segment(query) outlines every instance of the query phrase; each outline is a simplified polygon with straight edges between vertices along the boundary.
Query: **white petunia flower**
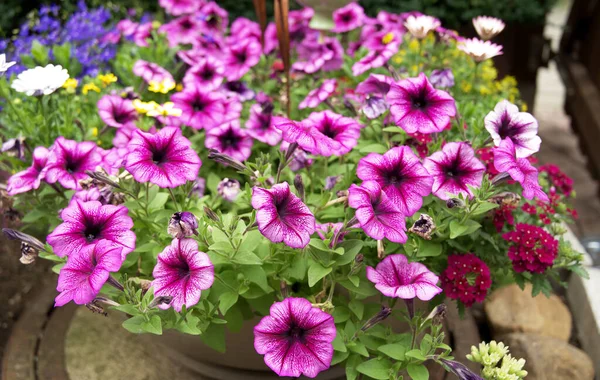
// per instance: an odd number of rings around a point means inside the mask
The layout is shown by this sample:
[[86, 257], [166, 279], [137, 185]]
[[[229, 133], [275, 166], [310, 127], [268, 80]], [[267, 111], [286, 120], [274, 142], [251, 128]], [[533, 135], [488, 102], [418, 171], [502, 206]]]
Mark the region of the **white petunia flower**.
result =
[[457, 47], [460, 50], [471, 56], [476, 62], [480, 62], [502, 54], [503, 54], [501, 45], [495, 44], [489, 41], [484, 41], [474, 38], [469, 39], [465, 39], [460, 42]]
[[418, 39], [422, 39], [426, 37], [428, 33], [436, 29], [441, 25], [440, 21], [436, 18], [431, 16], [424, 15], [416, 16], [411, 15], [405, 21], [404, 25], [409, 32], [410, 32], [412, 36]]
[[478, 16], [472, 20], [474, 28], [475, 28], [479, 36], [484, 40], [489, 40], [491, 39], [503, 31], [505, 27], [505, 23], [501, 20], [497, 18], [486, 16]]
[[4, 73], [5, 72], [12, 66], [16, 64], [16, 62], [15, 61], [9, 62], [6, 61], [6, 57], [5, 54], [0, 54], [0, 74]]
[[51, 94], [63, 85], [69, 77], [68, 70], [61, 68], [63, 66], [50, 64], [44, 67], [39, 66], [25, 71], [19, 74], [10, 87], [19, 92], [24, 93], [29, 96], [34, 96], [47, 95]]

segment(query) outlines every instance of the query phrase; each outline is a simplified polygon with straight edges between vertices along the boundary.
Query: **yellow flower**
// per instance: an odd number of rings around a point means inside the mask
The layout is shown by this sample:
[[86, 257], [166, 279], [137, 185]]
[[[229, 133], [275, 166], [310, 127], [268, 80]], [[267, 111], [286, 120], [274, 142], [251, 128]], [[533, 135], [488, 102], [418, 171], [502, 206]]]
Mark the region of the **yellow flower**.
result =
[[183, 86], [180, 82], [180, 84], [177, 84], [175, 88], [177, 92], [179, 92], [183, 90]]
[[391, 43], [394, 39], [394, 34], [390, 32], [386, 34], [385, 34], [382, 39], [382, 43], [387, 45], [387, 44]]
[[153, 109], [147, 112], [147, 115], [152, 117], [163, 116], [173, 116], [178, 117], [182, 115], [182, 110], [175, 107], [174, 102], [167, 102], [162, 105], [158, 105]]
[[165, 79], [167, 80], [160, 82], [151, 81], [149, 85], [148, 90], [152, 92], [166, 94], [172, 90], [176, 87], [176, 83], [169, 79]]
[[420, 48], [420, 45], [419, 40], [413, 38], [409, 44], [409, 50], [412, 52], [418, 52]]
[[468, 93], [472, 90], [472, 84], [466, 81], [462, 81], [461, 86], [461, 90], [462, 88], [463, 92]]
[[92, 135], [95, 137], [99, 136], [98, 135], [98, 127], [97, 129], [96, 127], [92, 129]]
[[102, 145], [102, 141], [101, 140], [97, 140], [97, 145], [100, 146]]
[[111, 73], [109, 73], [102, 75], [102, 74], [97, 77], [103, 84], [105, 87], [111, 84], [111, 83], [115, 83], [118, 79], [115, 75]]
[[492, 93], [491, 89], [486, 86], [481, 86], [479, 89], [480, 94], [485, 95], [490, 95]]
[[86, 95], [91, 91], [96, 91], [94, 92], [100, 93], [101, 90], [96, 84], [92, 83], [87, 83], [89, 84], [85, 84], [82, 88], [82, 92], [85, 96]]
[[148, 102], [144, 102], [139, 99], [134, 99], [132, 103], [137, 112], [141, 114], [145, 114], [159, 106], [158, 103], [154, 102], [155, 101]]
[[162, 25], [161, 22], [154, 20], [152, 23], [152, 27], [153, 29], [157, 29]]
[[66, 80], [62, 87], [69, 93], [75, 93], [75, 90], [78, 84], [78, 81], [74, 78], [70, 78]]
[[401, 56], [397, 55], [393, 58], [394, 62], [394, 63], [401, 64], [403, 62], [403, 58]]
[[528, 107], [526, 103], [523, 103], [521, 107], [521, 111], [523, 112], [527, 112], [528, 111]]

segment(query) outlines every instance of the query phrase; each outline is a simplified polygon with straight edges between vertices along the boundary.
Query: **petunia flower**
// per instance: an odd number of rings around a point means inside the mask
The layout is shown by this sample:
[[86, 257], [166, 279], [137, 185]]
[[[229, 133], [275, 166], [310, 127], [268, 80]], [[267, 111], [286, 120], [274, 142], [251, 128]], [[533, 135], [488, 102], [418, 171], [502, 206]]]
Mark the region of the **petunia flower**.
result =
[[525, 158], [539, 151], [541, 143], [541, 138], [537, 135], [538, 129], [538, 122], [531, 114], [524, 112], [520, 112], [517, 106], [504, 99], [498, 103], [493, 110], [485, 118], [485, 127], [492, 137], [495, 146], [499, 146], [503, 139], [510, 138], [515, 146], [516, 152], [518, 158]]
[[134, 64], [133, 68], [133, 72], [136, 76], [140, 77], [147, 83], [154, 82], [161, 83], [165, 81], [175, 82], [170, 72], [158, 65], [154, 63], [145, 61], [140, 59]]
[[425, 74], [421, 73], [417, 78], [408, 78], [392, 84], [390, 90], [387, 95], [387, 99], [390, 104], [390, 111], [396, 125], [402, 128], [408, 133], [413, 133], [417, 132], [426, 134], [443, 131], [450, 121], [450, 119], [456, 115], [456, 108], [454, 99], [445, 91], [435, 89], [431, 84]]
[[244, 129], [240, 129], [238, 121], [232, 121], [209, 130], [206, 135], [205, 143], [205, 147], [209, 149], [215, 149], [220, 153], [226, 154], [242, 162], [246, 160], [250, 157], [253, 144], [253, 140]]
[[270, 189], [266, 189], [255, 186], [253, 189], [251, 203], [254, 209], [257, 210], [256, 217], [259, 231], [272, 242], [277, 243], [283, 242], [291, 248], [304, 248], [310, 242], [310, 237], [315, 231], [316, 226], [315, 217], [307, 206], [294, 194], [290, 190], [288, 182], [277, 184]]
[[167, 233], [173, 237], [173, 238], [182, 239], [186, 237], [190, 237], [194, 235], [198, 235], [198, 221], [196, 217], [193, 213], [186, 211], [182, 212], [176, 212], [171, 216], [167, 230]]
[[364, 22], [366, 17], [363, 9], [358, 3], [353, 2], [343, 7], [336, 9], [333, 13], [333, 20], [335, 23], [334, 32], [339, 33], [348, 32], [362, 26]]
[[422, 207], [422, 199], [430, 194], [434, 180], [421, 163], [419, 159], [407, 145], [393, 148], [384, 154], [370, 153], [359, 161], [357, 168], [357, 176], [364, 181], [372, 180], [377, 182], [386, 194], [405, 216], [411, 216]]
[[434, 87], [441, 88], [449, 88], [454, 86], [455, 84], [454, 76], [452, 70], [448, 68], [449, 69], [437, 70], [433, 70], [431, 73], [429, 78], [431, 83]]
[[323, 150], [319, 150], [319, 154], [325, 156], [333, 155], [340, 156], [349, 153], [357, 144], [360, 133], [361, 125], [354, 119], [337, 114], [330, 110], [326, 110], [321, 112], [312, 112], [305, 122], [313, 124], [314, 128], [333, 141], [339, 143], [339, 148], [332, 148], [331, 144], [319, 146], [316, 148], [325, 147]]
[[204, 4], [204, 0], [159, 0], [159, 5], [164, 8], [167, 13], [174, 16], [178, 16], [186, 14], [192, 14], [199, 10], [200, 6]]
[[166, 34], [168, 43], [170, 47], [174, 47], [178, 45], [193, 44], [195, 43], [199, 35], [203, 30], [203, 26], [200, 20], [194, 15], [186, 15], [175, 19], [163, 25], [159, 28], [159, 32]]
[[[302, 148], [298, 147], [299, 148], [294, 149], [289, 167], [294, 173], [304, 168], [308, 167], [312, 165], [314, 160]], [[290, 146], [291, 145], [287, 141], [282, 141], [280, 145], [280, 150], [286, 153]]]
[[370, 74], [366, 80], [358, 84], [355, 90], [356, 93], [365, 96], [365, 103], [362, 108], [362, 112], [370, 119], [374, 119], [380, 116], [389, 109], [389, 104], [386, 99], [388, 93], [391, 87], [391, 83], [393, 82], [392, 78], [379, 74]]
[[33, 161], [31, 167], [13, 175], [8, 179], [6, 187], [7, 191], [10, 196], [30, 191], [30, 190], [39, 188], [41, 182], [45, 176], [43, 169], [45, 168], [49, 155], [49, 150], [46, 148], [41, 146], [35, 148], [32, 156]]
[[273, 119], [272, 113], [265, 109], [259, 104], [253, 104], [250, 109], [250, 114], [246, 124], [246, 132], [252, 137], [257, 140], [272, 146], [278, 145], [281, 140], [281, 132], [273, 126], [272, 117]]
[[412, 36], [418, 39], [424, 39], [428, 33], [434, 30], [441, 25], [440, 21], [436, 18], [431, 16], [423, 15], [410, 15], [406, 20], [404, 24], [405, 27]]
[[60, 270], [58, 281], [57, 289], [60, 293], [55, 299], [55, 307], [62, 306], [73, 300], [75, 304], [82, 305], [89, 303], [97, 296], [103, 286], [108, 280], [111, 272], [116, 272], [120, 269], [125, 257], [121, 253], [123, 248], [114, 244], [108, 240], [99, 240], [96, 244], [87, 246], [83, 248], [76, 254], [71, 254], [68, 259], [66, 264]]
[[440, 199], [447, 200], [460, 194], [467, 195], [471, 198], [473, 195], [468, 186], [479, 187], [481, 184], [485, 170], [485, 165], [476, 158], [474, 150], [466, 143], [462, 142], [450, 142], [445, 145], [442, 150], [434, 153], [424, 160], [423, 164], [434, 180], [432, 189], [432, 193]]
[[227, 28], [229, 20], [227, 11], [219, 6], [215, 1], [210, 1], [201, 7], [199, 14], [202, 15], [202, 25], [205, 30], [210, 34], [222, 35]]
[[96, 244], [101, 240], [105, 239], [122, 248], [121, 254], [123, 258], [135, 249], [136, 234], [131, 230], [134, 221], [128, 216], [128, 210], [125, 206], [103, 205], [97, 201], [84, 202], [74, 199], [66, 208], [61, 211], [60, 216], [63, 222], [53, 230], [46, 240], [53, 248], [55, 254], [60, 257], [76, 255], [84, 248]]
[[530, 200], [534, 198], [537, 198], [543, 201], [548, 201], [548, 197], [544, 192], [538, 182], [538, 170], [525, 158], [517, 158], [516, 147], [510, 138], [505, 138], [498, 147], [493, 148], [494, 160], [494, 167], [501, 173], [508, 173], [512, 179], [520, 183], [523, 188], [523, 197]]
[[489, 41], [483, 41], [476, 38], [472, 38], [470, 39], [463, 39], [457, 44], [457, 48], [473, 58], [475, 62], [481, 62], [499, 55], [503, 54], [502, 50], [502, 46], [493, 43]]
[[104, 123], [112, 127], [120, 128], [127, 124], [134, 123], [137, 119], [137, 112], [134, 107], [131, 100], [123, 98], [117, 95], [105, 95], [97, 103], [98, 110], [100, 117]]
[[158, 307], [162, 309], [167, 309], [172, 306], [175, 311], [181, 312], [183, 306], [190, 308], [199, 302], [202, 290], [210, 289], [214, 281], [214, 267], [206, 253], [199, 251], [197, 242], [192, 239], [175, 239], [157, 256], [157, 263], [152, 273], [154, 278], [152, 285], [155, 297], [166, 296], [174, 297], [169, 305], [162, 304]]
[[255, 39], [247, 38], [247, 39], [239, 41], [230, 47], [224, 63], [225, 67], [225, 75], [229, 81], [233, 81], [241, 79], [248, 71], [260, 61], [260, 57], [262, 53], [262, 48], [259, 41]]
[[234, 97], [238, 99], [242, 102], [245, 102], [254, 99], [255, 93], [252, 89], [247, 86], [245, 82], [241, 81], [229, 81], [223, 84], [222, 89], [228, 97]]
[[319, 70], [330, 71], [339, 69], [343, 64], [343, 58], [344, 52], [340, 42], [336, 38], [328, 37], [321, 39], [305, 39], [297, 48], [299, 59], [291, 65], [294, 70], [301, 71], [307, 74], [313, 74]]
[[[377, 46], [370, 47], [368, 54], [352, 65], [352, 72], [356, 77], [372, 69], [384, 66], [388, 62], [390, 58], [398, 52], [399, 42], [395, 36], [392, 41], [385, 43], [380, 43], [378, 37], [377, 42]], [[386, 36], [382, 37], [386, 39]]]
[[192, 86], [194, 85], [207, 91], [213, 91], [220, 87], [224, 79], [225, 68], [222, 62], [211, 56], [207, 56], [201, 59], [187, 71], [183, 79], [184, 86]]
[[133, 34], [133, 41], [137, 46], [142, 47], [148, 47], [149, 45], [148, 39], [152, 37], [153, 26], [153, 22], [145, 22], [147, 23], [140, 24], [135, 30]]
[[197, 130], [204, 129], [208, 130], [222, 124], [225, 111], [225, 98], [223, 94], [215, 91], [206, 91], [202, 88], [194, 84], [195, 85], [185, 86], [183, 90], [171, 96], [171, 100], [175, 105], [175, 107], [182, 110], [182, 114], [179, 118], [181, 123]]
[[87, 177], [86, 170], [95, 170], [97, 166], [101, 164], [102, 158], [100, 154], [97, 150], [97, 145], [93, 142], [77, 142], [72, 140], [68, 140], [61, 136], [56, 139], [48, 157], [47, 165], [44, 169], [45, 180], [49, 183], [54, 183], [58, 182], [64, 187], [68, 189], [80, 189], [78, 181]]
[[134, 179], [139, 182], [151, 182], [163, 188], [174, 188], [196, 179], [201, 165], [201, 161], [196, 152], [192, 149], [190, 141], [184, 136], [179, 128], [173, 127], [166, 127], [154, 134], [148, 133], [137, 130], [129, 144], [130, 151], [126, 156], [124, 165], [126, 170], [131, 173]]
[[50, 95], [58, 89], [62, 87], [69, 77], [68, 71], [59, 65], [50, 64], [44, 67], [38, 66], [32, 69], [26, 70], [17, 75], [16, 79], [13, 80], [11, 87], [18, 92], [24, 93], [28, 96], [33, 96]]
[[373, 181], [365, 181], [359, 186], [354, 184], [349, 188], [348, 205], [356, 210], [355, 216], [359, 222], [361, 227], [368, 236], [376, 240], [382, 240], [384, 237], [393, 242], [400, 243], [405, 243], [407, 239], [405, 221], [405, 216], [392, 200], [388, 197], [377, 182]]
[[298, 109], [315, 108], [329, 97], [334, 93], [337, 87], [337, 83], [336, 79], [325, 79], [321, 85], [315, 89], [311, 90], [303, 101], [299, 104]]
[[295, 143], [306, 152], [318, 155], [322, 155], [327, 157], [333, 155], [335, 151], [339, 151], [342, 147], [340, 143], [326, 136], [317, 129], [312, 122], [308, 121], [298, 122], [282, 117], [273, 117], [273, 122], [276, 128], [282, 132], [283, 140], [291, 144]]
[[240, 192], [241, 187], [239, 181], [233, 179], [225, 178], [221, 181], [220, 181], [217, 187], [217, 193], [225, 200], [229, 202], [234, 202], [237, 198]]
[[228, 38], [228, 43], [233, 44], [237, 41], [245, 39], [250, 38], [260, 41], [261, 35], [261, 29], [259, 24], [247, 18], [243, 17], [237, 17], [232, 23], [230, 29], [230, 35]]
[[254, 327], [254, 345], [256, 352], [264, 356], [265, 364], [281, 377], [299, 377], [303, 375], [310, 378], [315, 378], [320, 372], [329, 368], [333, 357], [333, 347], [332, 343], [336, 336], [336, 330], [333, 317], [329, 314], [311, 305], [308, 300], [301, 298], [287, 298], [280, 302], [274, 303], [270, 308], [270, 315], [263, 317], [259, 323]]
[[481, 39], [485, 40], [489, 40], [491, 39], [503, 31], [505, 27], [505, 23], [501, 20], [497, 18], [493, 17], [485, 16], [479, 16], [472, 19], [473, 25]]
[[366, 276], [382, 294], [388, 297], [407, 299], [414, 299], [415, 297], [423, 301], [428, 301], [443, 291], [437, 285], [439, 279], [437, 275], [427, 269], [425, 265], [415, 262], [409, 263], [407, 258], [402, 254], [396, 254], [387, 256], [374, 268], [367, 266], [366, 271]]

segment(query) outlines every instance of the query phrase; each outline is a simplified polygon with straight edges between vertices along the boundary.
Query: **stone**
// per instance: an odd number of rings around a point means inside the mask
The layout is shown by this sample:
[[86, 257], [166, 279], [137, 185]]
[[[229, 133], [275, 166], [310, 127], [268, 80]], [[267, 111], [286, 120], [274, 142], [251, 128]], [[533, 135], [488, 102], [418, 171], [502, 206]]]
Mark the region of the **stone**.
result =
[[565, 342], [569, 340], [572, 328], [572, 317], [568, 309], [558, 296], [552, 294], [549, 298], [542, 294], [535, 297], [531, 297], [531, 285], [526, 286], [525, 290], [521, 290], [517, 285], [513, 284], [496, 290], [484, 304], [485, 311], [495, 336], [516, 332], [530, 333], [557, 338]]
[[528, 373], [527, 380], [562, 380], [566, 379], [581, 380], [593, 380], [594, 376], [594, 369], [592, 361], [583, 351], [557, 338], [540, 336], [533, 334], [513, 333], [501, 337], [501, 339], [509, 348], [511, 355], [516, 358], [523, 358], [527, 361], [524, 368]]

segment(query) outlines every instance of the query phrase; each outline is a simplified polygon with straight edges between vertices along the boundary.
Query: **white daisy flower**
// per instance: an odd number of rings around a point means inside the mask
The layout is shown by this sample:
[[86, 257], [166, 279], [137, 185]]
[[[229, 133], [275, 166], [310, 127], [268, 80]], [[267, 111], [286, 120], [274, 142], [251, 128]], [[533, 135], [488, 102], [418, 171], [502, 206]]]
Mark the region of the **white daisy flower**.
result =
[[16, 64], [16, 62], [15, 61], [9, 62], [6, 61], [6, 57], [5, 54], [0, 54], [0, 74], [4, 73], [5, 72], [12, 66]]
[[434, 30], [440, 26], [440, 22], [437, 18], [430, 16], [424, 15], [416, 16], [410, 15], [406, 20], [404, 24], [406, 28], [411, 34], [414, 37], [418, 39], [422, 39], [426, 37], [428, 33]]
[[47, 95], [51, 94], [63, 85], [69, 77], [68, 70], [61, 68], [63, 66], [50, 64], [44, 67], [39, 66], [25, 71], [19, 74], [10, 87], [19, 92], [24, 93], [29, 96], [34, 96]]
[[483, 41], [476, 38], [472, 38], [470, 39], [465, 39], [459, 42], [457, 48], [462, 51], [471, 56], [476, 62], [480, 62], [491, 58], [503, 54], [502, 50], [502, 46], [488, 41]]
[[505, 23], [501, 20], [497, 18], [486, 16], [479, 16], [472, 19], [473, 25], [481, 39], [485, 40], [489, 40], [491, 39], [503, 31], [505, 27]]

